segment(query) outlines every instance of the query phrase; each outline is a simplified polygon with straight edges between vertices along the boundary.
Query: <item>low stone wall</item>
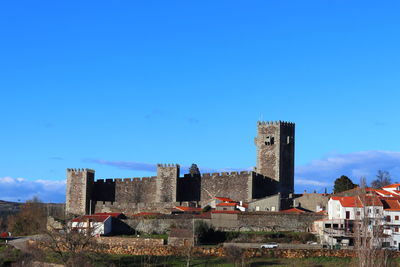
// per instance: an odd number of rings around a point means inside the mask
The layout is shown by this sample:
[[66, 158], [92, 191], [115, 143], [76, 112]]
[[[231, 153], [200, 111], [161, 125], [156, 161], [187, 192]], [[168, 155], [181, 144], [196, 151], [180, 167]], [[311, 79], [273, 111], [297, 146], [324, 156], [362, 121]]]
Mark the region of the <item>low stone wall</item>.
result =
[[[99, 253], [102, 253], [124, 255], [139, 255], [168, 256], [186, 256], [190, 248], [191, 254], [196, 257], [203, 257], [208, 256], [221, 257], [225, 257], [225, 250], [230, 248], [216, 247], [192, 247], [156, 246], [117, 245], [104, 244], [97, 244], [99, 245], [88, 247], [86, 250]], [[355, 257], [356, 255], [355, 251], [351, 250], [339, 250], [317, 249], [262, 249], [250, 248], [245, 250], [244, 256], [247, 258], [261, 257], [278, 258], [297, 258], [320, 257]], [[43, 249], [45, 247], [41, 242], [29, 240], [29, 245]], [[398, 251], [395, 256], [399, 258], [400, 254]]]
[[98, 237], [95, 239], [97, 243], [102, 244], [104, 244], [112, 246], [160, 246], [164, 245], [164, 240], [162, 239], [150, 238], [137, 238], [111, 237]]

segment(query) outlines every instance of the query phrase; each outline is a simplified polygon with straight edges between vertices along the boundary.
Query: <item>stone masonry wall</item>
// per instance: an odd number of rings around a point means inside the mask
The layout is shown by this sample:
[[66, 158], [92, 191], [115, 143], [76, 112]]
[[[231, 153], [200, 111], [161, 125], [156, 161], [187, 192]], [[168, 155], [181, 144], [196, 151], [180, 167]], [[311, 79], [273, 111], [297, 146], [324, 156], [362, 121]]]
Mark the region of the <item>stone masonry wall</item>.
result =
[[81, 215], [86, 214], [90, 209], [90, 199], [92, 192], [93, 188], [94, 176], [94, 171], [89, 169], [67, 169], [66, 208], [66, 213], [70, 214]]
[[[262, 249], [250, 248], [245, 250], [244, 257], [247, 258], [263, 257], [274, 258], [299, 258], [322, 257], [333, 257], [350, 258], [356, 256], [356, 251], [352, 250], [340, 250], [318, 249]], [[188, 247], [164, 246], [148, 246], [124, 245], [98, 244], [87, 248], [88, 251], [111, 254], [126, 255], [142, 255], [165, 256], [187, 256]], [[192, 247], [192, 255], [195, 257], [207, 257], [211, 256], [218, 257], [224, 257], [226, 248], [222, 247]], [[46, 247], [43, 242], [30, 240], [28, 242], [28, 247], [36, 247], [40, 249], [45, 249]], [[394, 252], [393, 254], [395, 258], [400, 257], [400, 252]]]
[[153, 202], [155, 202], [156, 182], [156, 177], [143, 177], [143, 178], [105, 179], [99, 179], [94, 182], [94, 191], [92, 197], [94, 201], [100, 201], [126, 203]]
[[181, 204], [178, 202], [163, 202], [159, 203], [155, 202], [147, 202], [149, 203], [143, 202], [139, 203], [127, 202], [110, 202], [96, 201], [95, 204], [95, 212], [120, 212], [125, 214], [130, 215], [141, 212], [151, 212], [170, 213], [171, 209]]
[[259, 122], [257, 129], [257, 138], [256, 136], [255, 141], [257, 152], [257, 157], [256, 172], [276, 180], [279, 181], [280, 173], [279, 174], [280, 168], [279, 170], [280, 161], [279, 163], [280, 126], [277, 122], [273, 122], [269, 123]]
[[158, 164], [157, 167], [156, 192], [155, 190], [156, 202], [176, 202], [177, 198], [177, 186], [178, 180], [180, 173], [180, 166], [176, 164], [167, 164], [169, 165], [163, 164]]
[[160, 246], [164, 245], [164, 240], [162, 239], [150, 238], [133, 238], [113, 237], [97, 237], [96, 236], [95, 241], [100, 244], [105, 244], [117, 246]]
[[304, 193], [303, 195], [294, 199], [294, 206], [303, 208], [312, 211], [316, 212], [320, 211], [315, 209], [318, 205], [320, 208], [324, 208], [326, 211], [328, 201], [330, 196], [328, 195], [326, 196], [321, 194], [315, 193]]
[[252, 179], [251, 173], [246, 171], [239, 172], [233, 172], [213, 173], [211, 174], [207, 173], [203, 174], [201, 178], [201, 201], [206, 202], [216, 196], [223, 197], [228, 197], [234, 200], [239, 201], [249, 201], [252, 196], [251, 178]]
[[148, 177], [140, 179], [139, 178], [129, 179], [115, 179], [115, 190], [116, 194], [115, 201], [121, 203], [137, 203], [144, 202], [148, 203], [152, 202], [156, 202], [155, 194], [154, 193], [156, 190], [156, 181], [157, 177]]
[[285, 195], [293, 192], [294, 186], [294, 135], [295, 125], [292, 123], [278, 121], [276, 122], [258, 122], [257, 132], [257, 136], [255, 139], [255, 144], [257, 148], [257, 159], [256, 172], [273, 179], [279, 182], [279, 188], [276, 189]]
[[278, 212], [251, 212], [247, 213], [238, 213], [238, 229], [241, 231], [291, 231], [306, 232], [311, 231], [313, 222], [317, 220], [323, 219], [325, 216], [321, 214], [297, 214]]

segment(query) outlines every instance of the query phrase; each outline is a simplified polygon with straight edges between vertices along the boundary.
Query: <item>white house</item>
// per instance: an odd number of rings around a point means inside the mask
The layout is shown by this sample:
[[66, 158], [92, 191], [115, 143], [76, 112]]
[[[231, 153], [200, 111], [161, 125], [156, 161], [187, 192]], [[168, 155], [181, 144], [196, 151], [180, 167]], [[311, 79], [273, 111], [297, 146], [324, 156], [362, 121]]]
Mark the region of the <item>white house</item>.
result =
[[348, 196], [338, 197], [334, 196], [329, 199], [327, 207], [328, 215], [328, 219], [315, 222], [314, 228], [316, 226], [321, 237], [321, 241], [326, 244], [333, 246], [340, 243], [342, 246], [353, 245], [354, 237], [354, 221], [367, 217], [369, 218], [370, 224], [369, 228], [373, 230], [373, 226], [382, 225], [384, 213], [383, 205], [379, 197], [374, 194], [363, 194], [365, 195], [353, 196]]
[[365, 195], [361, 196], [355, 196], [335, 197], [331, 197], [328, 202], [328, 219], [341, 219], [352, 220], [364, 218], [365, 213], [369, 218], [383, 218], [383, 205], [379, 197], [372, 195]]
[[383, 197], [382, 202], [384, 205], [384, 219], [385, 217], [384, 233], [391, 236], [392, 238], [393, 239], [389, 240], [391, 246], [398, 247], [396, 248], [400, 249], [400, 198], [396, 197], [398, 198], [390, 197], [392, 198], [384, 198]]
[[74, 229], [78, 230], [80, 232], [85, 233], [90, 232], [92, 236], [106, 235], [112, 232], [112, 216], [110, 215], [85, 215], [80, 217], [76, 218], [71, 221], [71, 228]]

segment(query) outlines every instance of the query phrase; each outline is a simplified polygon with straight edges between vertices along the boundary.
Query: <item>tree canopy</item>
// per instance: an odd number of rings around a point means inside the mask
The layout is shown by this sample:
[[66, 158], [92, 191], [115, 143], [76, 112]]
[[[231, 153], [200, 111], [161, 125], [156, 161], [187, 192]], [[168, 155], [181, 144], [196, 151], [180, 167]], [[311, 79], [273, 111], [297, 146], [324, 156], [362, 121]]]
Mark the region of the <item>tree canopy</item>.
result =
[[197, 165], [196, 164], [192, 164], [190, 168], [189, 169], [189, 173], [192, 177], [199, 176], [200, 176], [200, 171]]
[[352, 182], [351, 179], [344, 175], [342, 175], [342, 176], [336, 179], [334, 183], [334, 193], [338, 193], [355, 188], [357, 185]]
[[374, 188], [378, 189], [391, 184], [391, 177], [388, 171], [377, 170], [379, 171], [378, 172], [374, 181], [372, 181], [371, 186]]

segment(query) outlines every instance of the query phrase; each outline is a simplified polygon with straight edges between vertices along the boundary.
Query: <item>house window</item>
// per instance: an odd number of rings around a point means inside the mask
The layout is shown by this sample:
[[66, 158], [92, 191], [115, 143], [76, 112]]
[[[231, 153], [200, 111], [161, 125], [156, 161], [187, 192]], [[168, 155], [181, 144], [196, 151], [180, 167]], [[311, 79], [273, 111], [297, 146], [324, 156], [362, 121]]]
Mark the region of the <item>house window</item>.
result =
[[399, 228], [397, 227], [395, 227], [395, 232], [399, 232]]
[[370, 214], [371, 213], [371, 209], [368, 209], [368, 213]]
[[395, 220], [399, 220], [399, 216], [395, 216]]
[[346, 219], [350, 219], [350, 211], [346, 211]]
[[389, 222], [391, 221], [390, 216], [386, 216], [386, 221]]
[[356, 214], [358, 216], [360, 216], [360, 211], [357, 211]]
[[397, 245], [397, 241], [394, 241], [394, 245]]
[[379, 214], [379, 209], [376, 209], [375, 213], [378, 214]]

